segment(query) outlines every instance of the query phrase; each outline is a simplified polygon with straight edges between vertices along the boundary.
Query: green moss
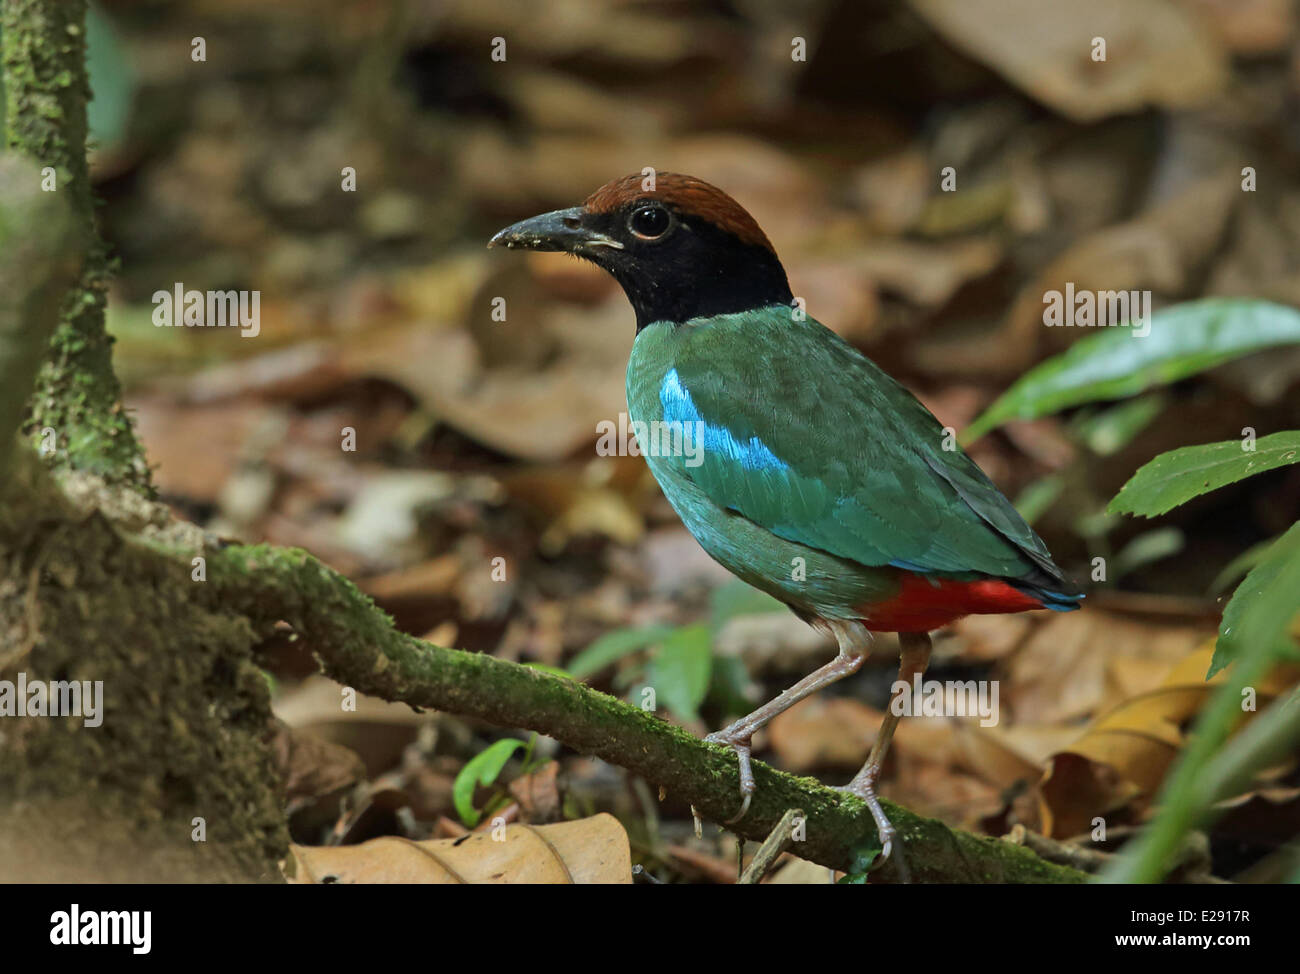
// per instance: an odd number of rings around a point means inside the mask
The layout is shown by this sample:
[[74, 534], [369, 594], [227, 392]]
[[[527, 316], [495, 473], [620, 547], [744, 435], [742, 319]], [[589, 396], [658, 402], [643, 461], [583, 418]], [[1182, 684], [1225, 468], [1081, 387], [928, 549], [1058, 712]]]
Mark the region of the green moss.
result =
[[0, 7], [0, 65], [3, 71], [7, 147], [31, 158], [38, 167], [54, 167], [60, 192], [67, 198], [83, 237], [89, 242], [80, 278], [67, 293], [46, 361], [40, 371], [25, 430], [38, 445], [44, 428], [54, 429], [59, 447], [47, 460], [58, 469], [87, 469], [107, 479], [148, 493], [151, 477], [128, 416], [121, 404], [121, 389], [112, 367], [112, 340], [105, 330], [104, 312], [109, 273], [107, 249], [95, 230], [93, 200], [86, 157], [88, 86], [85, 61], [85, 0], [6, 0]]

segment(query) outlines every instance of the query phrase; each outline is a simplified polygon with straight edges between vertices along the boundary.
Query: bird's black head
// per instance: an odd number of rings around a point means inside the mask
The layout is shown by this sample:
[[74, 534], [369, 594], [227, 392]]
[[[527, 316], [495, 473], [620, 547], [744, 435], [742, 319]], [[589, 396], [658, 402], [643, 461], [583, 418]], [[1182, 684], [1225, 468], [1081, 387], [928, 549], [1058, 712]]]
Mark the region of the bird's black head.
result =
[[507, 227], [494, 236], [488, 246], [566, 252], [590, 261], [607, 270], [623, 288], [636, 313], [638, 330], [657, 320], [678, 323], [697, 318], [793, 302], [785, 273], [767, 237], [747, 211], [719, 189], [694, 177], [663, 172], [651, 177], [636, 173], [613, 181], [593, 193], [582, 206], [546, 213]]

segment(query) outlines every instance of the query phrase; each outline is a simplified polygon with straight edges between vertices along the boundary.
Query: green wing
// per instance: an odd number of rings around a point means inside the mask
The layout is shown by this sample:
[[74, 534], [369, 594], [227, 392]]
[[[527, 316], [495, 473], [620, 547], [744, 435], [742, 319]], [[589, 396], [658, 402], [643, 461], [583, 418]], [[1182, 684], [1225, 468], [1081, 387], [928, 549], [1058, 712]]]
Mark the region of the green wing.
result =
[[657, 383], [629, 382], [643, 414], [702, 425], [703, 458], [659, 458], [656, 471], [691, 480], [718, 506], [736, 512], [774, 534], [868, 566], [888, 565], [947, 575], [974, 573], [1065, 586], [1044, 544], [986, 476], [948, 437], [936, 419], [904, 388], [827, 328], [812, 320], [794, 321], [788, 308], [774, 307], [677, 326], [653, 325], [638, 336], [638, 366], [654, 360]]

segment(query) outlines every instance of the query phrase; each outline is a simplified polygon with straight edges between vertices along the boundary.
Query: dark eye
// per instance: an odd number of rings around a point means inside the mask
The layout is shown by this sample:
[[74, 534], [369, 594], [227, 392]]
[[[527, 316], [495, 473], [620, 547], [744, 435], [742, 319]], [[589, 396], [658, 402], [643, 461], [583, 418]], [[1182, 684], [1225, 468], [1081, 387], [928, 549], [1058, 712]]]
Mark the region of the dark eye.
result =
[[630, 229], [638, 236], [647, 239], [652, 239], [662, 236], [668, 229], [670, 222], [669, 213], [663, 208], [656, 205], [643, 205], [634, 210], [629, 220]]

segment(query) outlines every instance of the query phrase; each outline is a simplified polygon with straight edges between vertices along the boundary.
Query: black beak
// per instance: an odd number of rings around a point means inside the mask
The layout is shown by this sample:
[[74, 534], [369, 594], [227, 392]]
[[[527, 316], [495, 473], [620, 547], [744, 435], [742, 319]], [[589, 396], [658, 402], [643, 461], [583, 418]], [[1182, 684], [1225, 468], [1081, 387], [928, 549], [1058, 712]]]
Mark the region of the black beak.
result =
[[488, 243], [489, 247], [503, 246], [512, 249], [589, 254], [593, 248], [606, 247], [616, 249], [624, 249], [621, 242], [585, 226], [586, 211], [580, 206], [542, 214], [512, 225], [496, 233]]

